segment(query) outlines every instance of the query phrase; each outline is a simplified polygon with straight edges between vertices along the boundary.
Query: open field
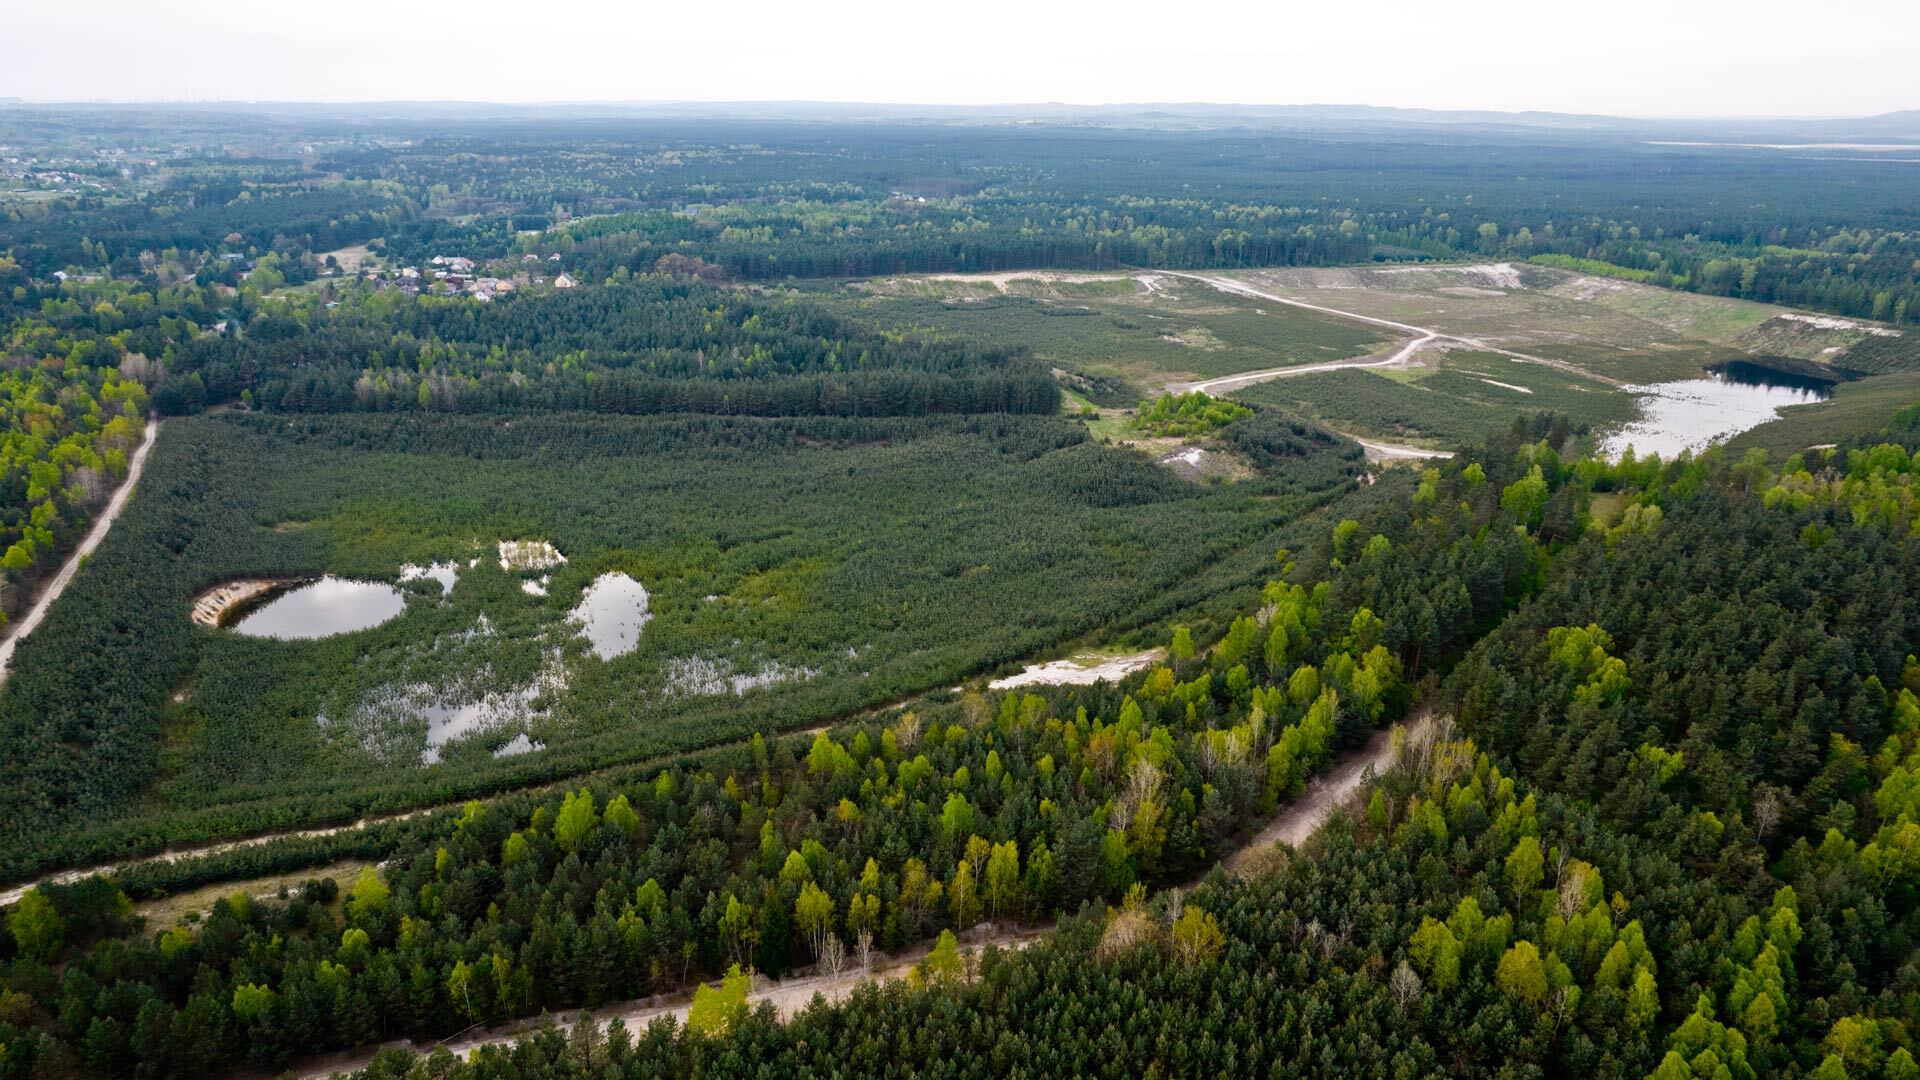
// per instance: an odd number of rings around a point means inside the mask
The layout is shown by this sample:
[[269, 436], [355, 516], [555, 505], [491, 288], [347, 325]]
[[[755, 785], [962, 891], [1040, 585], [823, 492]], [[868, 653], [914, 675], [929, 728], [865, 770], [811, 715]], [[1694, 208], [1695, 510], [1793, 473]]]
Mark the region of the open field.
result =
[[1790, 454], [1815, 445], [1833, 443], [1854, 436], [1867, 435], [1883, 430], [1900, 410], [1920, 403], [1920, 372], [1906, 372], [1839, 384], [1829, 401], [1785, 407], [1779, 419], [1746, 431], [1729, 440], [1729, 447], [1735, 451], [1758, 446], [1773, 452]]
[[1334, 361], [1369, 353], [1390, 339], [1376, 327], [1227, 293], [1171, 274], [1040, 274], [956, 275], [883, 279], [853, 286], [835, 295], [856, 315], [891, 328], [924, 328], [940, 334], [975, 338], [999, 345], [1025, 345], [1041, 360], [1076, 374], [1122, 379], [1130, 388], [1102, 404], [1127, 404], [1178, 383], [1266, 368]]
[[1907, 342], [1903, 332], [1863, 321], [1816, 317], [1770, 305], [1676, 291], [1522, 263], [1242, 271], [1219, 274], [1281, 297], [1408, 324], [1499, 348], [1573, 364], [1596, 376], [1632, 384], [1694, 377], [1708, 365], [1757, 356], [1783, 356], [1844, 367], [1848, 352], [1869, 342], [1902, 344], [1910, 364], [1920, 367], [1920, 341]]
[[1481, 439], [1508, 428], [1516, 415], [1550, 411], [1567, 414], [1575, 424], [1596, 428], [1629, 420], [1634, 414], [1634, 400], [1610, 385], [1564, 371], [1489, 353], [1449, 352], [1421, 367], [1395, 371], [1347, 370], [1315, 373], [1261, 382], [1234, 392], [1236, 398], [1283, 407], [1350, 434], [1377, 435], [1438, 445]]
[[[882, 325], [1026, 348], [1060, 372], [1072, 413], [1089, 404], [1103, 407], [1087, 420], [1094, 437], [1127, 442], [1126, 411], [1143, 394], [1193, 387], [1286, 407], [1350, 435], [1436, 446], [1485, 437], [1523, 413], [1560, 412], [1597, 434], [1635, 419], [1637, 401], [1621, 387], [1698, 377], [1710, 366], [1737, 360], [1828, 368], [1837, 378], [1920, 365], [1920, 341], [1884, 324], [1803, 313], [1764, 304], [1688, 293], [1524, 263], [1288, 269], [1197, 273], [1163, 272], [953, 274], [885, 278], [833, 292], [833, 301]], [[1810, 406], [1802, 422], [1817, 430], [1825, 406]]]

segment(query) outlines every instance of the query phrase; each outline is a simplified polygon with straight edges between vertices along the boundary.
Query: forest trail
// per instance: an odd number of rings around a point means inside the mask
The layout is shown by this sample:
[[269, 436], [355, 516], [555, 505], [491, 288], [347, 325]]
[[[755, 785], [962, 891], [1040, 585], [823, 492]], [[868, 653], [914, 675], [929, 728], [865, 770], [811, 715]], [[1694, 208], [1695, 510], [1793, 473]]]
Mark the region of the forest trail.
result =
[[80, 544], [44, 590], [38, 600], [0, 645], [0, 683], [4, 683], [10, 661], [17, 644], [38, 626], [51, 606], [75, 576], [82, 561], [98, 547], [127, 503], [136, 486], [157, 436], [160, 421], [149, 417], [141, 442], [130, 459], [128, 473]]
[[[274, 832], [232, 840], [172, 849], [115, 863], [101, 864], [55, 872], [0, 890], [0, 909], [13, 905], [29, 890], [40, 885], [72, 885], [92, 875], [109, 875], [129, 867], [153, 863], [170, 863], [192, 858], [209, 857], [281, 840], [316, 839], [384, 824], [401, 822], [419, 816], [462, 807], [470, 800], [462, 800], [391, 813], [367, 816], [345, 824], [292, 831]], [[598, 774], [597, 771], [531, 787], [515, 789], [515, 793], [537, 793], [568, 788]], [[773, 733], [774, 737], [809, 737], [829, 730], [829, 723], [820, 723], [806, 728]], [[245, 888], [246, 881], [234, 882], [235, 888]]]
[[1330, 770], [1310, 779], [1306, 792], [1278, 812], [1274, 818], [1249, 841], [1220, 862], [1235, 872], [1245, 871], [1257, 855], [1281, 841], [1297, 848], [1313, 835], [1335, 811], [1354, 797], [1369, 777], [1382, 774], [1396, 764], [1395, 731], [1405, 729], [1405, 745], [1412, 746], [1431, 736], [1434, 720], [1430, 711], [1422, 711], [1407, 724], [1394, 726], [1376, 733], [1362, 749], [1351, 754]]
[[1234, 279], [1178, 271], [1164, 270], [1155, 272], [1200, 282], [1224, 292], [1332, 315], [1416, 335], [1417, 339], [1386, 360], [1348, 362], [1263, 370], [1192, 384], [1185, 389], [1214, 393], [1213, 387], [1229, 390], [1260, 381], [1297, 374], [1356, 367], [1383, 367], [1405, 362], [1417, 350], [1436, 341], [1452, 344], [1558, 369], [1617, 386], [1625, 384], [1569, 363], [1510, 350], [1479, 339], [1443, 333], [1436, 330], [1289, 298], [1261, 290]]
[[[781, 1020], [790, 1019], [810, 1004], [816, 995], [831, 1003], [842, 1001], [863, 983], [902, 980], [925, 958], [933, 943], [924, 942], [893, 955], [875, 956], [872, 970], [853, 969], [834, 975], [799, 976], [774, 981], [755, 976], [748, 1000], [748, 1008], [755, 1009], [763, 1002], [771, 1003]], [[303, 1080], [317, 1080], [366, 1068], [380, 1049], [403, 1048], [425, 1055], [443, 1048], [463, 1059], [482, 1046], [508, 1045], [539, 1029], [544, 1018], [533, 1017], [455, 1036], [437, 1043], [415, 1044], [402, 1038], [370, 1048], [332, 1054], [297, 1065], [282, 1075]], [[560, 1024], [585, 1012], [603, 1037], [614, 1020], [620, 1020], [630, 1032], [637, 1032], [656, 1019], [669, 1016], [684, 1026], [691, 1006], [690, 999], [663, 1003], [658, 996], [580, 1011], [553, 1019]], [[973, 957], [992, 944], [1003, 949], [1020, 949], [1046, 934], [1051, 926], [997, 928], [962, 941], [961, 957]]]
[[1427, 449], [1408, 445], [1387, 443], [1348, 436], [1363, 447], [1369, 459], [1378, 461], [1391, 460], [1416, 460], [1449, 459], [1454, 456], [1452, 452]]
[[[1297, 848], [1318, 831], [1335, 811], [1353, 798], [1368, 778], [1382, 773], [1396, 763], [1395, 731], [1404, 728], [1407, 747], [1431, 736], [1434, 721], [1430, 711], [1422, 711], [1409, 723], [1378, 731], [1367, 744], [1312, 780], [1301, 796], [1285, 806], [1253, 837], [1219, 862], [1230, 871], [1244, 874], [1258, 853], [1281, 841]], [[924, 958], [933, 943], [923, 942], [893, 955], [877, 956], [870, 970], [856, 967], [836, 975], [817, 974], [778, 980], [755, 979], [747, 1000], [750, 1009], [770, 1002], [781, 1019], [789, 1019], [810, 1004], [816, 995], [831, 1003], [846, 999], [861, 983], [901, 980]], [[462, 1059], [481, 1046], [510, 1044], [540, 1027], [541, 1018], [527, 1018], [488, 1029], [465, 1032], [437, 1043], [416, 1044], [404, 1039], [309, 1060], [285, 1074], [312, 1080], [366, 1068], [381, 1048], [405, 1048], [426, 1055], [443, 1047]], [[683, 1025], [692, 1003], [683, 993], [678, 1001], [663, 1001], [664, 994], [585, 1011], [602, 1035], [616, 1018], [632, 1032], [661, 1017], [670, 1016]], [[961, 955], [970, 957], [993, 945], [1007, 950], [1023, 948], [1052, 930], [1051, 925], [984, 924], [962, 936]]]
[[[212, 856], [284, 839], [314, 839], [406, 819], [465, 804], [453, 803], [380, 816], [363, 818], [347, 824], [287, 832], [278, 832], [201, 846], [173, 849], [119, 863], [104, 864], [56, 872], [0, 891], [0, 908], [14, 904], [29, 890], [42, 885], [72, 885], [90, 876], [112, 874], [132, 866], [154, 863], [170, 863], [192, 858]], [[240, 881], [235, 887], [243, 888], [245, 883]]]

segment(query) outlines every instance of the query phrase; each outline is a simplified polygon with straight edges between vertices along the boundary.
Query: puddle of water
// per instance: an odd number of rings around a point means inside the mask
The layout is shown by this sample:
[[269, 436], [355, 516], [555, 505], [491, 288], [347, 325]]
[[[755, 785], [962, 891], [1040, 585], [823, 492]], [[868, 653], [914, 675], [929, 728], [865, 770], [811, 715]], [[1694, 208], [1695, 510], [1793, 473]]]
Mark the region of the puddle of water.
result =
[[[352, 710], [346, 721], [370, 749], [390, 755], [389, 760], [409, 759], [414, 751], [401, 740], [397, 745], [388, 741], [395, 733], [405, 730], [413, 720], [425, 720], [428, 732], [418, 761], [422, 766], [436, 764], [448, 743], [481, 733], [515, 734], [494, 756], [541, 748], [525, 734], [525, 721], [545, 711], [535, 707], [536, 698], [565, 691], [568, 680], [559, 650], [551, 650], [538, 674], [526, 685], [477, 693], [473, 687], [420, 682], [391, 685], [376, 691]], [[323, 727], [329, 723], [323, 715], [319, 721]]]
[[399, 575], [400, 582], [430, 579], [439, 582], [444, 593], [451, 591], [457, 581], [458, 565], [453, 561], [431, 563], [425, 566], [410, 564], [402, 566]]
[[533, 740], [524, 732], [517, 735], [498, 748], [493, 751], [493, 757], [497, 759], [526, 753], [544, 748], [544, 744]]
[[638, 644], [640, 632], [649, 618], [649, 596], [643, 585], [624, 573], [615, 572], [601, 575], [586, 589], [579, 603], [568, 616], [580, 627], [599, 659], [611, 659], [632, 651]]
[[1732, 375], [1715, 372], [1706, 378], [1623, 388], [1641, 397], [1641, 419], [1618, 430], [1602, 442], [1601, 453], [1612, 458], [1631, 446], [1637, 456], [1658, 455], [1669, 460], [1684, 450], [1700, 451], [1714, 441], [1724, 439], [1777, 418], [1780, 407], [1823, 400], [1831, 396], [1830, 389], [1798, 380], [1746, 378], [1744, 372]]
[[329, 575], [278, 595], [234, 624], [235, 632], [249, 636], [294, 640], [314, 639], [370, 628], [399, 615], [406, 605], [403, 592], [386, 583], [341, 579]]
[[669, 688], [677, 692], [697, 695], [744, 694], [751, 690], [789, 681], [803, 681], [819, 674], [814, 668], [788, 666], [773, 660], [750, 672], [737, 672], [731, 661], [706, 657], [696, 656], [669, 660], [665, 666]]
[[551, 575], [543, 575], [536, 579], [526, 579], [521, 582], [521, 589], [527, 594], [538, 597], [544, 597], [548, 595]]

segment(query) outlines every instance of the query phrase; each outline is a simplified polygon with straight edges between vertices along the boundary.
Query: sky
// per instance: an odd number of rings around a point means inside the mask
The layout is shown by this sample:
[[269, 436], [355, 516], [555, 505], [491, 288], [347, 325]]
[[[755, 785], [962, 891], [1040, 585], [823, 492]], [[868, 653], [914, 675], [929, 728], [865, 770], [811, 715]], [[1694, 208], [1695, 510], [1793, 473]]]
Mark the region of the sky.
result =
[[1267, 104], [1346, 104], [1599, 113], [1633, 116], [1853, 116], [1920, 107], [1920, 4], [1907, 0], [1604, 0], [1399, 0], [1105, 1], [985, 0], [937, 3], [866, 0], [663, 2], [659, 0], [462, 0], [458, 3], [352, 0], [307, 4], [191, 0], [0, 0], [0, 26], [11, 41], [0, 69], [0, 95], [38, 100], [531, 101], [815, 101], [950, 104], [1205, 102]]

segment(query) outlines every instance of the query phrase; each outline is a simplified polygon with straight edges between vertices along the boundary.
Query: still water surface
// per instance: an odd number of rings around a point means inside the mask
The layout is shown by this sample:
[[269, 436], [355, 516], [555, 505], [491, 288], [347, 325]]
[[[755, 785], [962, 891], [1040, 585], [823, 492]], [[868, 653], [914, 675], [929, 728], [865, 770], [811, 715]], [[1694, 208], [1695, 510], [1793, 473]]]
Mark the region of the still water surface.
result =
[[233, 625], [234, 632], [250, 636], [295, 640], [314, 639], [369, 628], [393, 618], [405, 608], [404, 594], [386, 583], [342, 579], [330, 575], [278, 594]]
[[648, 592], [641, 583], [624, 573], [615, 572], [601, 575], [585, 591], [580, 602], [570, 613], [570, 618], [580, 626], [594, 653], [601, 659], [611, 659], [631, 651], [637, 646], [641, 630], [650, 617]]
[[1823, 400], [1831, 396], [1830, 389], [1820, 384], [1780, 377], [1744, 365], [1698, 379], [1623, 388], [1641, 396], [1641, 419], [1618, 430], [1603, 442], [1602, 451], [1607, 457], [1617, 456], [1630, 446], [1638, 457], [1657, 455], [1670, 460], [1684, 450], [1698, 452], [1717, 439], [1724, 439], [1777, 418], [1780, 407]]

